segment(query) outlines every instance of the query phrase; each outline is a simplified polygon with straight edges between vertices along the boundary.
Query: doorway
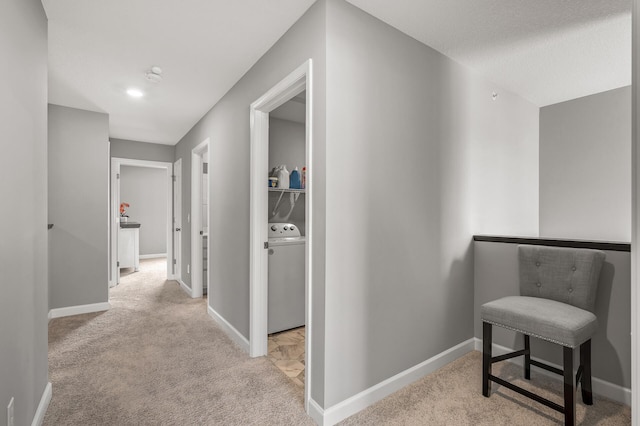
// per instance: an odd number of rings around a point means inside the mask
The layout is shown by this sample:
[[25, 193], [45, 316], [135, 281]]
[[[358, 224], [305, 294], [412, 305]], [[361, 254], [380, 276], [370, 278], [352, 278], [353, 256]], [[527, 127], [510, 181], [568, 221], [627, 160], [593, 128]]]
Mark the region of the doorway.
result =
[[174, 278], [182, 286], [184, 286], [182, 278], [182, 160], [181, 158], [174, 162], [173, 169], [173, 219], [172, 224], [173, 246], [173, 258], [172, 273]]
[[[175, 279], [173, 272], [173, 252], [172, 185], [172, 173], [173, 167], [172, 163], [118, 158], [111, 158], [111, 198], [110, 202], [111, 240], [110, 288], [120, 283], [120, 269], [125, 266], [137, 269], [140, 258], [167, 257], [166, 268], [167, 279]], [[164, 245], [162, 249], [144, 248], [140, 253], [139, 229], [146, 224], [138, 223], [138, 227], [132, 226], [127, 216], [132, 203], [122, 199], [122, 172], [142, 170], [159, 171], [161, 181], [159, 191], [164, 192], [164, 202], [156, 208], [165, 212], [163, 223], [158, 229], [156, 224], [147, 223], [147, 229], [157, 229], [150, 234], [164, 233]], [[155, 247], [151, 241], [149, 247]], [[139, 209], [137, 214], [142, 214]], [[143, 197], [141, 203], [145, 203]]]
[[[306, 194], [304, 178], [306, 174], [305, 157], [306, 93], [304, 91], [269, 113], [269, 159], [270, 179], [275, 187], [268, 188], [268, 236], [268, 320], [267, 324], [268, 340], [268, 357], [296, 386], [304, 388], [305, 374], [305, 339], [306, 335], [305, 312], [305, 271], [306, 219], [305, 204]], [[289, 182], [281, 182], [276, 174]]]
[[304, 346], [305, 350], [304, 363], [306, 367], [304, 389], [304, 400], [305, 410], [309, 410], [312, 362], [311, 352], [312, 344], [312, 279], [311, 262], [313, 229], [312, 214], [312, 190], [313, 186], [312, 171], [312, 60], [311, 58], [251, 105], [250, 110], [251, 141], [250, 240], [250, 336], [249, 340], [250, 356], [255, 357], [267, 355], [268, 342], [269, 266], [269, 234], [268, 230], [269, 204], [268, 178], [269, 174], [269, 114], [287, 102], [305, 92], [306, 96], [305, 109], [304, 152], [304, 164], [307, 165], [304, 206], [305, 237], [304, 254], [304, 313], [306, 329]]
[[210, 139], [207, 138], [192, 150], [191, 163], [191, 261], [190, 269], [191, 281], [191, 298], [197, 298], [210, 294], [209, 289], [210, 276], [209, 267], [210, 240], [209, 236], [210, 198], [210, 186], [208, 169], [210, 162]]

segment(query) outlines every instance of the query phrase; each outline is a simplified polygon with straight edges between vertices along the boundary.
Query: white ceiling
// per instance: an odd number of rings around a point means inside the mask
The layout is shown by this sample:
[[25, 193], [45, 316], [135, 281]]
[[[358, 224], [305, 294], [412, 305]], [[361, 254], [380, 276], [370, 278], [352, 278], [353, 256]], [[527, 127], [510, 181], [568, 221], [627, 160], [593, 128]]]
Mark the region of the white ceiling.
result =
[[631, 84], [631, 0], [470, 0], [466, 1], [436, 0], [346, 0], [354, 5], [427, 45], [471, 68], [495, 83], [520, 95], [539, 106], [543, 106]]
[[[108, 113], [110, 117], [110, 137], [174, 145], [204, 115], [316, 0], [134, 0], [42, 0], [49, 19], [49, 101], [55, 104]], [[348, 0], [349, 2], [472, 69], [499, 85], [519, 94], [539, 107], [631, 84], [631, 0]], [[144, 73], [153, 65], [163, 68], [163, 81], [156, 86], [145, 79]], [[138, 100], [127, 97], [125, 90], [132, 85], [146, 91], [146, 96]]]
[[[291, 26], [316, 0], [105, 0], [42, 0], [49, 19], [49, 103], [108, 113], [110, 117], [110, 137], [174, 145]], [[154, 64], [163, 69], [163, 82], [154, 85], [145, 79], [144, 73]], [[140, 99], [129, 98], [124, 92], [132, 85], [146, 91], [146, 96]]]

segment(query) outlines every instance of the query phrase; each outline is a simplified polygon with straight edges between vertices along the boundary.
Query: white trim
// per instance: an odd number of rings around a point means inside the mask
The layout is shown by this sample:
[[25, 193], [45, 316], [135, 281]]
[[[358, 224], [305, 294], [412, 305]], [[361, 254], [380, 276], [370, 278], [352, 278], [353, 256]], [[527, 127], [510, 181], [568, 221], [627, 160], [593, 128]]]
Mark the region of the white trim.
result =
[[[173, 254], [168, 261], [173, 263], [175, 261], [172, 268], [173, 272], [173, 279], [182, 279], [182, 230], [183, 226], [182, 219], [182, 158], [180, 158], [174, 162], [173, 174], [174, 176], [173, 189], [173, 217], [172, 224], [173, 246]], [[180, 228], [180, 231], [175, 230]]]
[[314, 422], [318, 425], [324, 426], [324, 411], [322, 407], [314, 400], [310, 398], [309, 403], [308, 415], [314, 420]]
[[111, 205], [112, 201], [111, 189], [112, 183], [111, 158], [111, 141], [107, 138], [107, 171], [108, 169], [107, 178], [107, 190], [108, 208], [109, 212], [107, 216], [107, 248], [108, 276], [108, 290], [118, 284], [112, 275], [115, 272], [112, 266], [112, 246], [113, 242], [112, 233]]
[[106, 311], [111, 308], [111, 304], [108, 302], [104, 302], [100, 303], [72, 306], [68, 307], [51, 309], [48, 315], [49, 319], [64, 317], [83, 314], [97, 312]]
[[640, 239], [640, 126], [640, 0], [633, 0], [632, 5], [632, 137], [631, 143], [632, 149], [632, 216], [631, 273], [631, 387], [636, 391], [632, 393], [631, 412], [633, 426], [640, 426], [640, 376], [640, 315], [638, 311], [640, 307], [640, 251], [638, 247]]
[[233, 341], [245, 352], [249, 353], [249, 341], [234, 327], [225, 319], [210, 306], [207, 306], [207, 311], [210, 317], [216, 322], [229, 338]]
[[193, 295], [192, 291], [190, 287], [186, 285], [182, 279], [179, 278], [175, 280], [179, 283], [179, 284], [182, 289], [191, 297], [193, 297]]
[[166, 169], [167, 167], [171, 168], [173, 164], [170, 162], [166, 162], [145, 160], [124, 158], [116, 157], [112, 157], [112, 160], [117, 159], [120, 165], [141, 167], [154, 168]]
[[31, 424], [33, 426], [38, 426], [42, 425], [43, 421], [52, 397], [52, 386], [51, 382], [48, 382], [44, 390], [40, 401]]
[[[113, 157], [111, 160], [111, 173], [112, 191], [110, 203], [111, 206], [110, 211], [112, 227], [112, 256], [111, 263], [112, 275], [116, 277], [116, 282], [109, 283], [109, 289], [119, 282], [119, 270], [117, 267], [118, 248], [117, 243], [117, 235], [120, 228], [119, 220], [120, 187], [119, 182], [116, 175], [121, 172], [121, 166], [130, 166], [162, 169], [166, 169], [166, 188], [167, 192], [166, 221], [167, 225], [166, 234], [167, 253], [173, 253], [173, 181], [172, 177], [173, 171], [173, 162], [165, 162], [133, 159]], [[171, 263], [167, 261], [167, 278], [171, 279], [173, 276]]]
[[[592, 376], [592, 387], [593, 393], [606, 398], [623, 404], [630, 405], [632, 396], [631, 389], [620, 386]], [[497, 356], [512, 352], [515, 350], [504, 346], [492, 343], [492, 355]], [[561, 377], [551, 372], [536, 367], [534, 372], [538, 372], [544, 375], [562, 381]], [[476, 351], [482, 352], [482, 339], [474, 338], [474, 347]], [[523, 361], [521, 356], [507, 360], [510, 362], [523, 367]], [[559, 369], [563, 367], [539, 358], [531, 357], [532, 359], [546, 363]]]
[[347, 418], [408, 385], [474, 350], [474, 337], [463, 342], [436, 355], [377, 384], [325, 410], [320, 407], [311, 399], [308, 414], [321, 426], [331, 426]]
[[109, 201], [109, 220], [111, 224], [110, 244], [111, 254], [109, 257], [110, 262], [109, 267], [111, 271], [111, 280], [108, 285], [110, 289], [119, 284], [120, 278], [120, 270], [117, 265], [118, 259], [118, 254], [119, 220], [120, 187], [118, 178], [120, 171], [120, 163], [112, 159], [111, 162], [110, 176], [111, 188], [111, 197]]
[[314, 96], [313, 89], [313, 73], [312, 60], [308, 59], [305, 69], [306, 110], [305, 125], [305, 148], [306, 162], [305, 189], [307, 193], [305, 197], [305, 225], [306, 229], [305, 260], [305, 269], [306, 273], [305, 278], [306, 296], [305, 305], [306, 309], [305, 316], [306, 331], [305, 334], [305, 361], [307, 372], [305, 378], [304, 403], [305, 411], [309, 412], [309, 402], [311, 398], [312, 339], [313, 335], [312, 318], [313, 309], [312, 280], [313, 272], [311, 259], [312, 259], [312, 243], [314, 235], [313, 218], [313, 166], [313, 102]]
[[305, 256], [305, 285], [306, 289], [305, 310], [306, 337], [305, 342], [305, 362], [306, 368], [304, 401], [305, 411], [310, 412], [309, 402], [311, 398], [311, 381], [313, 365], [311, 354], [313, 345], [312, 302], [313, 289], [312, 280], [313, 272], [311, 263], [313, 243], [313, 189], [313, 119], [313, 99], [312, 60], [308, 60], [250, 105], [250, 137], [251, 141], [250, 156], [250, 335], [250, 356], [255, 357], [267, 354], [268, 289], [268, 256], [263, 244], [268, 240], [267, 226], [268, 208], [268, 193], [265, 183], [268, 167], [269, 113], [306, 89], [305, 158], [307, 169], [306, 175], [305, 220], [306, 233]]
[[150, 259], [161, 258], [165, 258], [167, 257], [167, 253], [159, 253], [157, 254], [151, 254], [139, 255], [139, 259]]

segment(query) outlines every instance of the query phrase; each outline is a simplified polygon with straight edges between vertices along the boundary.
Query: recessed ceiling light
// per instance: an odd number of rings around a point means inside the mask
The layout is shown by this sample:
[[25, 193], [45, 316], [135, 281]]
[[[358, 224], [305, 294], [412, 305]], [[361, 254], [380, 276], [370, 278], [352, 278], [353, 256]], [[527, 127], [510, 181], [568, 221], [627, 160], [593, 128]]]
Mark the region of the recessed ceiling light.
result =
[[126, 93], [130, 96], [135, 98], [139, 98], [143, 96], [144, 96], [144, 94], [141, 90], [133, 88], [129, 88]]

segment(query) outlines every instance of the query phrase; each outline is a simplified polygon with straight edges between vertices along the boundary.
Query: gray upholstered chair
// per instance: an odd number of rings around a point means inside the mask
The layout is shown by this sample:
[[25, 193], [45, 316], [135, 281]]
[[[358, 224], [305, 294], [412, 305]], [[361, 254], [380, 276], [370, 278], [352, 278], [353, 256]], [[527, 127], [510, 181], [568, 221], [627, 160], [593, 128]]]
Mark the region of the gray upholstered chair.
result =
[[[485, 397], [490, 397], [490, 382], [495, 382], [565, 414], [565, 425], [575, 425], [575, 394], [577, 383], [581, 384], [583, 403], [592, 406], [591, 369], [591, 338], [597, 328], [597, 319], [593, 312], [598, 281], [605, 254], [598, 250], [522, 245], [518, 249], [520, 288], [520, 296], [506, 297], [484, 304], [481, 310], [483, 325], [483, 357], [482, 392]], [[491, 374], [491, 364], [518, 356], [524, 356], [524, 377], [530, 380], [530, 366], [533, 365], [564, 376], [564, 407]], [[523, 333], [525, 349], [500, 356], [492, 357], [492, 324]], [[563, 370], [531, 359], [530, 348], [530, 335], [563, 346]], [[580, 347], [580, 365], [574, 382], [573, 374], [573, 353]]]

